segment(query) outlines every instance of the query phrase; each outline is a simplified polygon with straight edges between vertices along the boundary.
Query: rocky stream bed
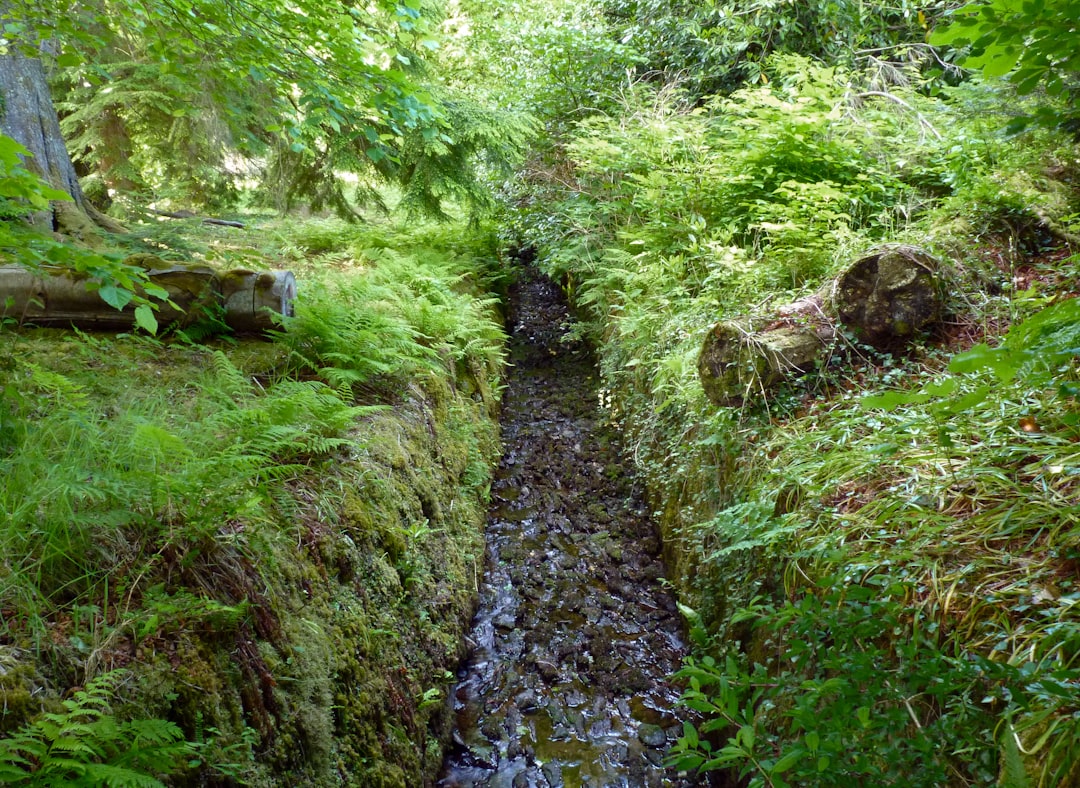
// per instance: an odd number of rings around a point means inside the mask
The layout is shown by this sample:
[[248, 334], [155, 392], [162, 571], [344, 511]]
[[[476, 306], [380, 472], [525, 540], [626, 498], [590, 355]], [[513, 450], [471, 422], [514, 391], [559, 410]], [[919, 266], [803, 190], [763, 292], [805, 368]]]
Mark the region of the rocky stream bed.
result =
[[569, 312], [557, 286], [527, 270], [511, 295], [511, 362], [502, 420], [504, 455], [493, 486], [487, 534], [487, 565], [470, 639], [471, 655], [460, 672], [452, 700], [456, 717], [453, 745], [437, 784], [442, 788], [643, 788], [697, 784], [663, 767], [664, 751], [682, 730], [674, 706], [679, 691], [665, 680], [679, 665], [685, 650], [682, 627], [673, 596], [664, 589], [660, 543], [643, 501], [620, 457], [616, 431], [604, 423], [598, 401], [600, 390], [592, 356], [582, 343], [565, 340]]

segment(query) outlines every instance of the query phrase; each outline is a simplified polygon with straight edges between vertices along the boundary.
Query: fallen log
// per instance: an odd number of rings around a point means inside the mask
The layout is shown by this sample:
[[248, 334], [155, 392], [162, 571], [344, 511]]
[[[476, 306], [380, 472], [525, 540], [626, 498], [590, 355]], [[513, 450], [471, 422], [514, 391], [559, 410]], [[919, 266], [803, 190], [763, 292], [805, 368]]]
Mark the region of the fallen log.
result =
[[938, 280], [938, 264], [931, 255], [916, 247], [895, 245], [880, 248], [856, 261], [816, 293], [776, 309], [772, 314], [745, 317], [718, 323], [706, 335], [698, 361], [699, 376], [708, 399], [721, 406], [739, 405], [751, 397], [764, 397], [780, 383], [814, 370], [834, 350], [841, 326], [853, 332], [857, 340], [881, 348], [894, 348], [910, 340], [918, 331], [941, 317], [942, 295]]
[[244, 229], [246, 225], [242, 222], [211, 217], [202, 217], [198, 214], [189, 210], [169, 211], [162, 211], [154, 209], [149, 209], [151, 213], [161, 217], [179, 219], [200, 219], [203, 224], [221, 226]]
[[[215, 306], [224, 307], [223, 321], [237, 333], [259, 333], [274, 327], [272, 314], [291, 315], [296, 292], [295, 276], [289, 271], [256, 272], [241, 270], [220, 273], [206, 265], [165, 262], [153, 255], [133, 255], [124, 262], [144, 268], [151, 283], [165, 289], [172, 304], [159, 302], [156, 316], [160, 325], [188, 326], [202, 317]], [[75, 327], [96, 330], [128, 330], [136, 325], [133, 304], [120, 311], [106, 304], [95, 290], [87, 288], [87, 279], [60, 268], [46, 268], [39, 272], [32, 272], [20, 266], [0, 266], [0, 304], [4, 304], [3, 316], [21, 325], [31, 324], [43, 327]]]
[[747, 319], [717, 323], [710, 331], [703, 345], [698, 364], [699, 376], [708, 398], [718, 405], [736, 405], [753, 396], [765, 396], [768, 391], [783, 381], [813, 370], [817, 362], [832, 345], [836, 332], [828, 321], [802, 321], [793, 316], [762, 325], [762, 320]]
[[291, 316], [293, 303], [297, 293], [295, 276], [289, 271], [257, 272], [239, 269], [224, 273], [220, 279], [220, 292], [225, 311], [224, 320], [235, 331], [242, 333], [260, 333], [276, 328], [275, 315]]

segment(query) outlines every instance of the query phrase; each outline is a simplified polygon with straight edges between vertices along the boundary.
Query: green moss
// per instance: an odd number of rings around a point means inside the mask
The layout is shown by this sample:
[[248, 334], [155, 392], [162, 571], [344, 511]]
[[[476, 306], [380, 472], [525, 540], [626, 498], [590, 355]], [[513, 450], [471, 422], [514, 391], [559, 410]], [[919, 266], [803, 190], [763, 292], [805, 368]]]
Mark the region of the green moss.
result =
[[170, 268], [177, 264], [173, 262], [166, 262], [159, 256], [147, 253], [136, 253], [125, 258], [124, 263], [133, 266], [152, 271]]
[[34, 696], [40, 696], [41, 683], [36, 667], [26, 654], [13, 647], [0, 645], [0, 733], [6, 733], [19, 728], [42, 709], [42, 701]]
[[[473, 359], [464, 366], [482, 379], [468, 386], [452, 376], [460, 367], [415, 372], [406, 384], [408, 395], [352, 424], [347, 443], [324, 458], [301, 456], [281, 480], [254, 478], [240, 510], [195, 529], [173, 490], [111, 529], [101, 553], [109, 568], [108, 583], [88, 580], [80, 587], [100, 612], [93, 648], [99, 670], [122, 664], [135, 677], [116, 706], [120, 715], [171, 718], [191, 737], [207, 737], [207, 760], [238, 764], [229, 771], [249, 785], [422, 785], [433, 777], [451, 717], [444, 707], [417, 708], [426, 689], [448, 690], [448, 677], [461, 656], [483, 549], [484, 498], [498, 441], [492, 402], [478, 392], [494, 390], [498, 368], [489, 360]], [[119, 437], [127, 465], [176, 464], [187, 454], [175, 440], [185, 425], [206, 423], [224, 411], [241, 420], [244, 406], [272, 396], [283, 350], [278, 345], [246, 342], [224, 347], [225, 352], [146, 339], [30, 332], [0, 337], [17, 366], [32, 362], [55, 377], [40, 376], [40, 390], [22, 381], [34, 415], [81, 402], [74, 429]], [[0, 676], [13, 727], [38, 708], [34, 670], [21, 664]], [[69, 638], [61, 648], [47, 645], [41, 657], [62, 662], [48, 666], [49, 680], [59, 688], [83, 669], [79, 650]], [[203, 614], [210, 602], [243, 611], [236, 617]], [[272, 488], [270, 508], [255, 497]], [[165, 413], [160, 422], [132, 414]], [[215, 500], [209, 491], [198, 507], [203, 510]], [[134, 443], [131, 435], [145, 435], [151, 442]], [[192, 773], [189, 785], [208, 778]]]

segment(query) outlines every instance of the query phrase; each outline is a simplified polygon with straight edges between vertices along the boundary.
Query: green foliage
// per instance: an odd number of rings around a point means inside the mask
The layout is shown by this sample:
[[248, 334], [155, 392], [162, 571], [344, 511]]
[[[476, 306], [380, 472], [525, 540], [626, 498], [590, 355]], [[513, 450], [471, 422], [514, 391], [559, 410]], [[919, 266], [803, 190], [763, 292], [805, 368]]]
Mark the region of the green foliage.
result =
[[1073, 43], [1080, 28], [1080, 5], [1076, 0], [1040, 0], [1036, 2], [1019, 2], [1015, 0], [978, 0], [951, 11], [947, 24], [934, 30], [929, 39], [931, 45], [961, 49], [963, 64], [991, 78], [1007, 76], [1019, 95], [1031, 94], [1040, 85], [1050, 97], [1063, 97], [1063, 107], [1044, 105], [1031, 115], [1017, 117], [1010, 126], [1018, 131], [1034, 120], [1047, 125], [1061, 125], [1075, 134], [1080, 132], [1080, 118], [1076, 104], [1080, 89], [1080, 58]]
[[[232, 518], [242, 514], [256, 522], [266, 520], [275, 505], [273, 486], [297, 475], [304, 464], [342, 449], [345, 435], [355, 419], [371, 410], [347, 405], [329, 387], [314, 381], [283, 381], [260, 397], [257, 389], [220, 351], [208, 356], [209, 370], [193, 383], [200, 393], [200, 409], [188, 416], [175, 412], [166, 394], [126, 406], [118, 416], [88, 410], [85, 386], [30, 362], [17, 365], [22, 385], [7, 384], [8, 426], [0, 507], [3, 514], [0, 540], [9, 551], [5, 567], [9, 580], [1, 594], [7, 599], [32, 594], [36, 614], [95, 586], [112, 572], [113, 562], [106, 558], [129, 538], [128, 529], [137, 529], [154, 540], [195, 542], [212, 537]], [[107, 522], [110, 532], [99, 531]]]
[[[296, 315], [282, 320], [283, 330], [275, 333], [277, 340], [289, 348], [292, 369], [319, 373], [337, 390], [346, 390], [382, 375], [388, 376], [430, 361], [431, 354], [418, 340], [404, 320], [382, 306], [372, 295], [390, 296], [392, 292], [375, 290], [367, 278], [349, 277], [309, 291], [296, 305]], [[316, 305], [309, 310], [309, 303]]]
[[461, 361], [471, 357], [500, 364], [502, 333], [486, 319], [495, 301], [468, 296], [463, 274], [456, 271], [454, 261], [437, 253], [399, 254], [388, 248], [367, 250], [359, 273], [328, 277], [297, 302], [295, 317], [282, 319], [283, 330], [274, 333], [279, 342], [290, 349], [290, 370], [316, 372], [336, 389], [347, 391], [381, 379], [388, 380], [424, 369], [439, 369], [444, 360]]
[[925, 197], [906, 181], [896, 158], [910, 156], [943, 180], [966, 167], [954, 157], [929, 158], [911, 151], [917, 140], [936, 153], [939, 143], [927, 127], [939, 122], [938, 108], [911, 88], [896, 86], [885, 97], [857, 87], [862, 76], [788, 57], [776, 60], [769, 85], [747, 88], [698, 108], [687, 105], [677, 92], [642, 89], [628, 96], [625, 116], [584, 120], [566, 147], [572, 163], [571, 178], [539, 180], [522, 219], [519, 244], [535, 247], [545, 268], [556, 278], [568, 282], [576, 302], [588, 310], [584, 329], [600, 342], [603, 373], [648, 474], [670, 479], [671, 469], [704, 474], [724, 463], [724, 446], [738, 441], [722, 434], [736, 417], [710, 409], [702, 396], [696, 367], [703, 334], [717, 319], [746, 310], [753, 303], [811, 291], [844, 258], [896, 229]]
[[106, 303], [119, 310], [131, 303], [137, 304], [136, 317], [139, 326], [151, 333], [156, 332], [156, 321], [153, 317], [154, 300], [166, 301], [169, 295], [166, 290], [150, 282], [145, 270], [123, 263], [121, 256], [100, 254], [77, 246], [61, 243], [51, 236], [20, 227], [13, 221], [24, 217], [31, 212], [48, 209], [50, 201], [70, 201], [70, 196], [49, 186], [45, 181], [25, 168], [21, 157], [31, 155], [24, 147], [5, 135], [0, 135], [0, 254], [31, 271], [42, 272], [58, 269], [78, 278], [85, 278], [87, 290], [97, 292]]
[[[970, 784], [991, 784], [996, 773], [991, 755], [993, 716], [981, 701], [996, 686], [1021, 679], [1019, 672], [952, 655], [920, 612], [912, 613], [904, 603], [915, 589], [901, 579], [877, 573], [857, 582], [841, 577], [826, 578], [815, 588], [778, 607], [760, 603], [735, 615], [735, 619], [752, 622], [762, 653], [747, 669], [731, 656], [722, 665], [709, 656], [689, 663], [678, 675], [690, 683], [682, 702], [709, 719], [697, 728], [689, 723], [672, 756], [679, 767], [703, 769], [734, 768], [754, 786], [820, 785], [842, 786], [864, 781], [876, 785], [938, 786], [959, 778]], [[714, 748], [705, 734], [718, 733], [723, 744]]]
[[[907, 188], [886, 163], [898, 136], [917, 129], [915, 116], [896, 112], [876, 97], [853, 94], [850, 74], [790, 58], [775, 61], [775, 80], [766, 87], [744, 89], [703, 109], [689, 110], [675, 95], [641, 96], [628, 108], [629, 118], [611, 120], [598, 118], [583, 122], [567, 149], [576, 167], [577, 189], [566, 196], [564, 222], [539, 227], [525, 239], [541, 247], [560, 232], [594, 231], [593, 243], [606, 247], [609, 260], [627, 254], [636, 261], [628, 270], [641, 270], [642, 260], [669, 258], [669, 264], [690, 287], [730, 285], [748, 272], [761, 278], [757, 286], [799, 287], [820, 278], [831, 262], [832, 250], [858, 230], [872, 236], [894, 226]], [[898, 90], [897, 94], [918, 105], [916, 96]]]
[[[975, 81], [929, 94], [918, 71], [880, 64], [858, 71], [786, 56], [763, 61], [767, 81], [702, 101], [677, 89], [625, 88], [621, 110], [581, 121], [565, 142], [566, 160], [531, 169], [514, 240], [566, 287], [581, 310], [578, 331], [597, 342], [609, 416], [622, 427], [676, 558], [671, 568], [689, 606], [699, 651], [688, 672], [688, 702], [707, 718], [682, 740], [679, 766], [739, 770], [751, 784], [992, 784], [999, 778], [1005, 721], [1014, 727], [1030, 783], [1061, 784], [1076, 764], [1075, 700], [1066, 690], [1076, 679], [1075, 547], [1076, 513], [1075, 307], [1067, 301], [953, 362], [954, 370], [980, 367], [979, 376], [937, 375], [945, 360], [919, 346], [914, 361], [851, 345], [776, 396], [738, 409], [709, 406], [698, 381], [697, 360], [705, 333], [715, 322], [748, 314], [769, 315], [773, 307], [812, 293], [843, 264], [884, 239], [928, 244], [970, 278], [953, 278], [952, 305], [959, 315], [983, 308], [992, 327], [1045, 299], [1040, 291], [1012, 304], [979, 288], [1012, 283], [971, 251], [1014, 238], [1016, 254], [1044, 249], [1038, 234], [1075, 212], [1073, 147], [1043, 130], [1021, 149], [1000, 134], [1000, 120], [1014, 109], [992, 86]], [[880, 391], [905, 379], [903, 392]], [[1069, 259], [1046, 270], [1070, 271]]]
[[[62, 47], [55, 79], [65, 132], [72, 140], [74, 158], [93, 171], [103, 191], [220, 210], [235, 203], [242, 183], [262, 182], [264, 202], [285, 211], [303, 199], [316, 211], [329, 209], [346, 218], [356, 218], [354, 199], [379, 204], [376, 182], [400, 182], [414, 197], [413, 206], [441, 215], [445, 199], [466, 197], [478, 208], [486, 198], [477, 181], [484, 161], [516, 155], [528, 125], [514, 117], [482, 108], [468, 98], [437, 99], [426, 60], [437, 47], [438, 6], [418, 0], [386, 0], [330, 14], [318, 3], [301, 2], [286, 9], [261, 0], [251, 0], [229, 9], [199, 0], [163, 0], [154, 4], [59, 4], [44, 16], [30, 4], [14, 2], [6, 6], [7, 35], [28, 47], [40, 36]], [[347, 194], [343, 173], [359, 184], [354, 194]]]
[[921, 3], [910, 0], [886, 4], [844, 0], [797, 2], [763, 2], [740, 0], [733, 2], [667, 2], [663, 0], [606, 0], [602, 7], [611, 27], [610, 35], [633, 48], [644, 63], [640, 72], [682, 83], [694, 97], [703, 97], [765, 80], [767, 57], [782, 52], [804, 55], [820, 61], [849, 67], [856, 66], [858, 55], [878, 54], [898, 63], [918, 54], [918, 43], [929, 18], [939, 15], [948, 2]]
[[0, 742], [0, 784], [16, 786], [80, 786], [150, 788], [164, 788], [161, 778], [198, 764], [198, 748], [185, 740], [182, 731], [174, 724], [165, 720], [149, 719], [122, 721], [113, 716], [111, 709], [112, 700], [124, 673], [112, 672], [95, 678], [64, 702], [62, 712], [44, 712], [33, 722]]
[[[1018, 374], [1038, 385], [1044, 385], [1058, 379], [1069, 367], [1068, 361], [1080, 354], [1080, 303], [1075, 299], [1065, 299], [1037, 313], [1009, 329], [1000, 346], [992, 348], [985, 344], [980, 344], [954, 358], [950, 364], [950, 370], [958, 374], [989, 368], [1001, 383], [1010, 383]], [[1070, 384], [1064, 383], [1063, 392], [1074, 393]]]
[[104, 187], [129, 198], [164, 198], [177, 205], [224, 209], [237, 201], [236, 174], [230, 172], [225, 160], [234, 149], [251, 156], [264, 150], [267, 134], [260, 127], [273, 121], [268, 92], [255, 85], [234, 85], [206, 68], [186, 67], [183, 60], [164, 71], [159, 63], [131, 59], [130, 43], [120, 39], [96, 52], [93, 62], [64, 70], [63, 99], [56, 104], [74, 162], [95, 173]]
[[64, 192], [53, 188], [23, 165], [22, 157], [30, 155], [27, 149], [6, 135], [0, 135], [0, 218], [7, 220], [21, 218], [28, 213], [47, 209], [51, 200], [70, 201], [71, 197]]
[[508, 167], [536, 134], [536, 125], [530, 116], [519, 113], [495, 112], [463, 97], [442, 99], [441, 105], [445, 115], [445, 130], [426, 128], [413, 134], [403, 152], [401, 164], [407, 176], [400, 204], [414, 215], [448, 218], [444, 206], [454, 205], [469, 209], [474, 216], [491, 211], [495, 204], [490, 187], [490, 179], [507, 173]]
[[456, 93], [474, 97], [487, 106], [509, 107], [517, 112], [526, 111], [539, 120], [545, 132], [532, 140], [528, 169], [539, 166], [575, 122], [592, 114], [618, 112], [620, 93], [636, 80], [634, 72], [640, 60], [632, 48], [612, 37], [598, 6], [557, 0], [538, 0], [527, 5], [511, 2], [482, 3], [466, 0], [447, 4], [448, 17], [444, 23], [443, 47], [438, 54], [439, 68]]

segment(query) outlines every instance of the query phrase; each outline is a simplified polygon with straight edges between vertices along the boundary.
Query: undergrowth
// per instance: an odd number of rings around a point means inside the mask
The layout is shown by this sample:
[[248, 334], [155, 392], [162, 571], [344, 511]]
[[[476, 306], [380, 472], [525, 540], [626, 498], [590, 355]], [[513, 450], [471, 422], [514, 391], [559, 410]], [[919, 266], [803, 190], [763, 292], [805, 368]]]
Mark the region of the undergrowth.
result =
[[[535, 170], [511, 241], [534, 250], [542, 267], [564, 284], [582, 311], [578, 331], [597, 342], [610, 415], [626, 432], [668, 545], [669, 570], [681, 591], [697, 642], [684, 673], [686, 704], [704, 715], [701, 725], [688, 725], [672, 759], [683, 768], [725, 769], [752, 785], [1064, 785], [1077, 783], [1078, 592], [1076, 347], [1075, 257], [1064, 244], [1078, 216], [1075, 143], [1039, 131], [1017, 144], [999, 131], [1014, 107], [975, 81], [928, 96], [905, 70], [846, 71], [787, 56], [767, 62], [768, 81], [704, 103], [685, 103], [675, 89], [627, 91], [622, 114], [583, 121], [566, 145], [567, 160]], [[706, 333], [718, 320], [760, 313], [813, 292], [856, 256], [884, 240], [918, 244], [940, 257], [949, 297], [944, 325], [903, 353], [882, 352], [842, 335], [841, 351], [769, 398], [721, 409], [705, 400], [696, 362]], [[983, 339], [988, 343], [951, 361], [950, 356]]]
[[63, 711], [45, 713], [7, 738], [0, 740], [0, 784], [16, 786], [112, 786], [116, 788], [163, 788], [164, 783], [157, 777], [198, 765], [198, 744], [185, 741], [183, 731], [173, 723], [157, 719], [120, 721], [112, 713], [111, 702], [122, 674], [115, 672], [98, 676], [62, 704]]
[[[167, 758], [149, 764], [139, 747], [194, 747], [211, 725], [222, 733], [201, 749], [195, 781], [289, 773], [325, 783], [340, 767], [371, 786], [420, 779], [431, 770], [428, 736], [441, 736], [442, 708], [418, 708], [423, 693], [444, 684], [468, 616], [467, 582], [479, 556], [481, 512], [495, 446], [493, 415], [504, 341], [493, 293], [500, 288], [492, 243], [482, 231], [276, 221], [252, 237], [192, 227], [179, 244], [171, 226], [150, 224], [137, 230], [140, 247], [229, 266], [292, 268], [301, 283], [295, 316], [283, 318], [271, 341], [223, 339], [200, 345], [190, 336], [108, 335], [27, 328], [0, 332], [0, 647], [10, 664], [0, 673], [2, 761], [33, 784], [56, 784], [62, 769], [73, 784], [152, 784], [172, 768]], [[377, 639], [373, 631], [401, 633], [400, 641], [365, 658], [340, 643]], [[124, 666], [131, 677], [124, 702], [106, 710], [111, 685], [99, 677]], [[77, 741], [56, 728], [63, 688], [82, 684], [88, 693], [63, 700]], [[385, 730], [408, 725], [391, 747]], [[144, 736], [144, 723], [163, 735], [159, 740]]]

